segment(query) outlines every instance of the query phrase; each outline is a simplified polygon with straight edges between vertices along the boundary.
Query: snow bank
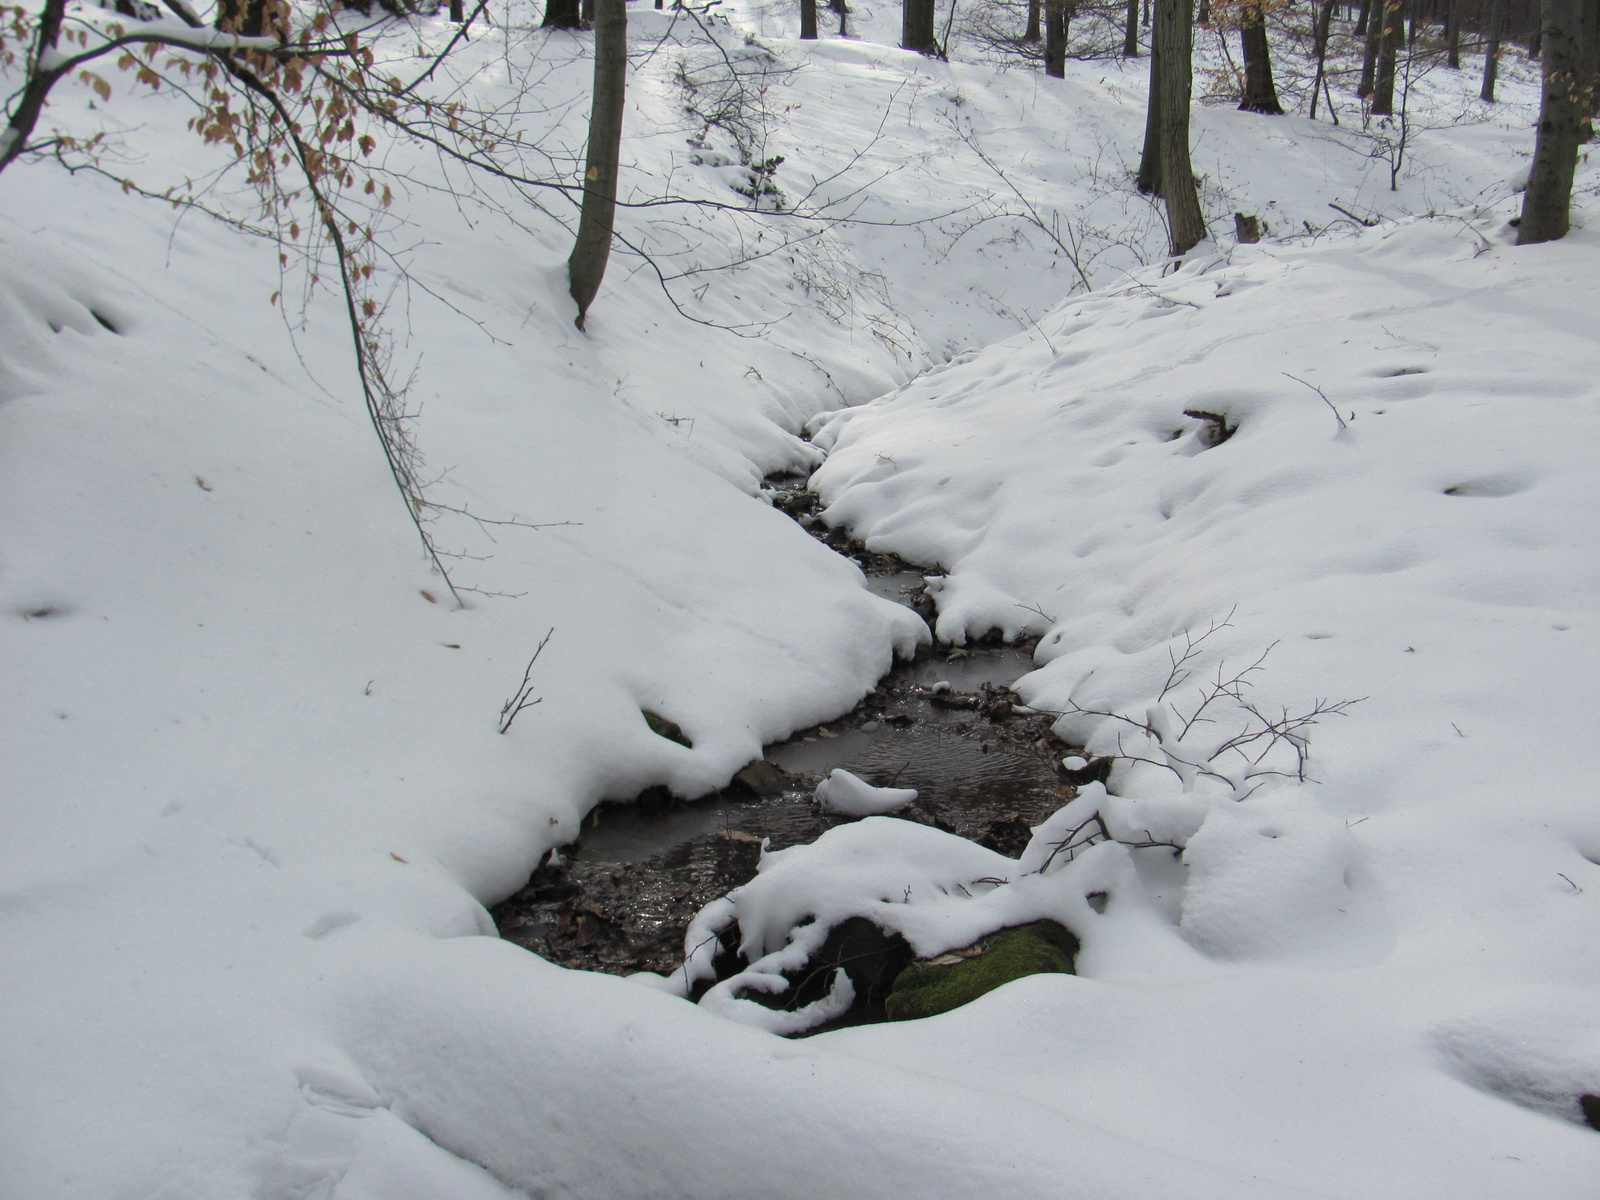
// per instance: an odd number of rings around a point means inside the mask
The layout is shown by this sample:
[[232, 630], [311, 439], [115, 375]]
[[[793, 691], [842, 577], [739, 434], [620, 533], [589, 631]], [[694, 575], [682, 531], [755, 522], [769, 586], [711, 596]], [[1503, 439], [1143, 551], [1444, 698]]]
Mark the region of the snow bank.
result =
[[[1033, 1028], [1048, 1047], [1019, 1090], [1042, 1101], [1084, 1105], [1125, 1134], [1186, 1124], [1174, 1143], [1352, 1195], [1581, 1195], [1600, 1157], [1600, 1144], [1577, 1116], [1577, 1095], [1593, 1087], [1589, 1027], [1571, 996], [1595, 994], [1593, 825], [1582, 800], [1599, 765], [1587, 726], [1600, 647], [1591, 516], [1600, 502], [1592, 462], [1600, 437], [1600, 241], [1580, 229], [1558, 246], [1513, 248], [1509, 198], [1483, 220], [1428, 219], [1305, 247], [1201, 249], [1173, 274], [1154, 272], [1058, 308], [1038, 328], [823, 423], [817, 439], [831, 454], [814, 478], [830, 522], [847, 525], [871, 547], [940, 565], [938, 635], [957, 642], [990, 630], [1039, 636], [1038, 667], [1016, 690], [1092, 753], [1118, 755], [1108, 819], [1119, 837], [1187, 843], [1181, 865], [1160, 849], [1132, 850], [1143, 902], [1125, 915], [1113, 888], [1102, 934], [1086, 938], [1078, 985], [1002, 989], [979, 1015], [825, 1036], [852, 1051], [958, 1078], [998, 1078], [999, 1029]], [[1229, 738], [1339, 700], [1360, 701], [1302, 727], [1304, 746], [1278, 741], [1259, 776], [1221, 769]]]
[[[620, 251], [583, 336], [571, 327], [563, 222], [481, 192], [462, 215], [428, 158], [385, 144], [376, 154], [415, 179], [394, 201], [414, 243], [392, 309], [439, 501], [541, 530], [440, 519], [470, 606], [441, 604], [359, 408], [336, 304], [283, 317], [275, 249], [41, 164], [0, 176], [0, 634], [4, 715], [2, 1191], [20, 1197], [415, 1196], [1023, 1196], [1570, 1195], [1594, 1177], [1590, 1132], [1498, 1097], [1556, 1094], [1588, 1077], [1552, 1064], [1569, 1022], [1515, 1063], [1518, 1021], [1482, 1010], [1489, 979], [1592, 994], [1590, 871], [1600, 836], [1578, 789], [1593, 660], [1583, 545], [1569, 523], [1585, 506], [1592, 271], [1584, 234], [1546, 251], [1485, 253], [1460, 226], [1422, 225], [1383, 241], [1194, 266], [1040, 322], [1063, 355], [1100, 352], [1107, 402], [1055, 412], [1032, 392], [1100, 369], [1020, 341], [921, 382], [894, 404], [922, 410], [892, 439], [875, 407], [849, 426], [821, 482], [874, 535], [949, 567], [944, 629], [959, 635], [1036, 604], [1057, 618], [1031, 700], [1144, 711], [1173, 635], [1241, 603], [1225, 652], [1273, 639], [1272, 694], [1373, 697], [1315, 743], [1319, 793], [1251, 798], [1350, 825], [1351, 846], [1317, 833], [1255, 862], [1245, 896], [1311, 894], [1312, 946], [1286, 948], [1303, 923], [1250, 927], [1218, 823], [1209, 906], [1189, 906], [1170, 852], [1099, 848], [1034, 885], [1085, 910], [1084, 978], [1025, 982], [921, 1026], [787, 1044], [635, 983], [566, 973], [495, 939], [484, 905], [510, 892], [596, 801], [659, 783], [699, 795], [788, 732], [843, 712], [924, 629], [754, 495], [764, 473], [815, 466], [803, 423], [1024, 327], [1077, 284], [1077, 274], [1026, 216], [993, 208], [999, 185], [961, 128], [1043, 206], [1121, 230], [1090, 267], [1110, 280], [1161, 244], [1160, 224], [1110, 165], [1143, 127], [1138, 70], [1075, 64], [1068, 84], [837, 41], [796, 47], [766, 147], [790, 196], [818, 187], [870, 219], [696, 278], [670, 303]], [[1327, 199], [1377, 198], [1371, 161], [1318, 126], [1212, 111], [1198, 118], [1212, 215], [1239, 208], [1325, 222]], [[533, 11], [514, 5], [460, 60], [461, 87], [505, 104], [525, 71], [541, 78], [529, 134], [560, 164], [581, 148], [586, 39], [533, 29]], [[725, 167], [694, 163], [672, 44], [638, 56], [623, 185], [730, 199]], [[181, 128], [189, 112], [162, 95], [60, 93], [50, 116], [71, 132], [111, 128], [138, 183], [159, 189], [221, 165]], [[1526, 141], [1526, 107], [1466, 135], [1419, 138], [1420, 172], [1393, 203], [1425, 210], [1440, 180], [1473, 192], [1508, 178]], [[629, 209], [628, 229], [685, 269], [740, 260], [762, 231], [735, 214]], [[1222, 798], [1207, 784], [1124, 796], [1126, 828], [1191, 831]], [[1211, 450], [1173, 407], [1198, 403], [1235, 413], [1241, 431]], [[952, 453], [925, 397], [941, 379], [970, 389]], [[549, 630], [531, 681], [542, 702], [498, 735], [496, 715]], [[947, 879], [911, 846], [882, 856], [913, 887]], [[1276, 373], [1298, 373], [1359, 414], [1345, 437], [1319, 399]], [[1339, 929], [1336, 865], [1369, 908]], [[642, 709], [677, 722], [693, 748], [653, 735]], [[208, 198], [253, 217], [225, 178]], [[1485, 1093], [1460, 1079], [1531, 1079]]]

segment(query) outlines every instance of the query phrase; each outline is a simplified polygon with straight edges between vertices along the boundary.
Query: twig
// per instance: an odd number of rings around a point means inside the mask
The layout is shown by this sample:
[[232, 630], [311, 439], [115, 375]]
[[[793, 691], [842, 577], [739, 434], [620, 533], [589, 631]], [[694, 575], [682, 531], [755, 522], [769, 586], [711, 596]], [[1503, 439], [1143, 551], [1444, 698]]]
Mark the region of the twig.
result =
[[1303, 385], [1316, 393], [1329, 408], [1335, 417], [1341, 430], [1349, 429], [1347, 423], [1331, 400], [1326, 395], [1321, 388], [1287, 372], [1281, 372], [1284, 376]]
[[498, 732], [503, 734], [508, 731], [516, 716], [525, 709], [542, 702], [542, 697], [530, 698], [532, 689], [531, 672], [535, 663], [552, 636], [554, 631], [552, 627], [541, 641], [527, 664], [520, 686], [501, 708]]

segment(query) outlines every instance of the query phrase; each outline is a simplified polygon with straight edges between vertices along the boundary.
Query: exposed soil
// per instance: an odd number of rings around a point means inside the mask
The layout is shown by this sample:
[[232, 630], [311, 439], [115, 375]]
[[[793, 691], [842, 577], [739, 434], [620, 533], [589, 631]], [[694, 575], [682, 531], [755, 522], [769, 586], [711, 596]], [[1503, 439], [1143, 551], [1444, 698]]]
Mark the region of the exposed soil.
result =
[[[811, 796], [816, 785], [833, 767], [844, 767], [876, 784], [918, 788], [919, 799], [896, 816], [940, 827], [1015, 858], [1026, 844], [1030, 829], [1071, 798], [1084, 773], [1064, 770], [1060, 759], [1074, 751], [1051, 733], [1049, 716], [1024, 713], [1008, 685], [1032, 667], [1032, 644], [995, 644], [926, 650], [913, 661], [898, 663], [851, 712], [772, 746], [722, 791], [689, 803], [655, 788], [630, 802], [601, 804], [586, 820], [579, 840], [533, 874], [526, 887], [492, 910], [502, 936], [562, 965], [614, 973], [671, 972], [681, 963], [686, 926], [701, 907], [754, 876], [763, 838], [773, 850], [807, 842], [847, 819], [821, 811]], [[804, 491], [804, 479], [771, 480], [775, 503], [823, 540], [861, 565], [875, 591], [932, 616], [920, 571], [892, 556], [869, 552], [815, 518], [816, 498]]]

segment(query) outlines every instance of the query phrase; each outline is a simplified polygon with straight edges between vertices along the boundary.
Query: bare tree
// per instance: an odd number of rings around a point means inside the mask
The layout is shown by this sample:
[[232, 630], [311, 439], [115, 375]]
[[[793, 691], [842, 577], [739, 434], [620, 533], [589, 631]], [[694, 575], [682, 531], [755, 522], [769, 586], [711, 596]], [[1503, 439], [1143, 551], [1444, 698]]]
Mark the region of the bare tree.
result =
[[801, 20], [800, 39], [805, 40], [816, 40], [818, 36], [818, 17], [817, 0], [801, 0]]
[[575, 325], [584, 330], [587, 311], [598, 291], [608, 261], [613, 234], [626, 84], [627, 54], [627, 17], [625, 0], [596, 0], [594, 91], [592, 102], [580, 223], [575, 245], [569, 260], [570, 291], [578, 309]]
[[1239, 106], [1240, 110], [1272, 115], [1284, 115], [1274, 86], [1264, 10], [1260, 3], [1244, 5], [1240, 12], [1240, 36], [1245, 69], [1244, 76], [1243, 96]]
[[1375, 115], [1393, 115], [1396, 68], [1400, 46], [1405, 34], [1403, 0], [1384, 0], [1375, 74], [1372, 91], [1371, 112]]
[[1162, 65], [1163, 46], [1160, 39], [1152, 37], [1146, 122], [1144, 140], [1136, 182], [1139, 191], [1146, 194], [1159, 194], [1161, 187], [1161, 135], [1162, 83], [1164, 76]]
[[1070, 15], [1069, 0], [1045, 0], [1045, 74], [1057, 78], [1065, 78], [1065, 66]]
[[1581, 59], [1583, 0], [1543, 0], [1542, 57], [1543, 93], [1533, 162], [1524, 199], [1518, 238], [1519, 246], [1562, 238], [1568, 232], [1571, 191], [1587, 105], [1585, 82], [1589, 73]]
[[1506, 0], [1493, 0], [1486, 46], [1483, 80], [1480, 96], [1482, 100], [1492, 103], [1496, 101], [1496, 88], [1500, 47], [1504, 29], [1506, 8]]
[[579, 0], [546, 0], [546, 6], [542, 25], [549, 28], [574, 29], [582, 28], [583, 23], [582, 8]]
[[1192, 0], [1157, 0], [1154, 17], [1154, 44], [1153, 63], [1159, 64], [1159, 82], [1152, 92], [1152, 104], [1159, 97], [1160, 194], [1165, 201], [1171, 254], [1182, 255], [1207, 236], [1191, 161], [1189, 128], [1192, 78]]
[[902, 27], [902, 48], [925, 54], [936, 54], [938, 50], [935, 27], [936, 8], [934, 0], [903, 0]]

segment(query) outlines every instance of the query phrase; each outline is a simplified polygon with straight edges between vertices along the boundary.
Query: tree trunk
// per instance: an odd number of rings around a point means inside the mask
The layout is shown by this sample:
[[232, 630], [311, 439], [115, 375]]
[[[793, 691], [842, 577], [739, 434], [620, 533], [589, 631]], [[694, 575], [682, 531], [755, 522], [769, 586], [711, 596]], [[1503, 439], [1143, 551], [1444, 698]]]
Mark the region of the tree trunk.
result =
[[1045, 74], [1055, 78], [1064, 78], [1069, 17], [1066, 0], [1045, 0]]
[[1354, 31], [1355, 35], [1363, 38], [1367, 37], [1369, 17], [1373, 6], [1373, 0], [1361, 0], [1361, 5], [1357, 22]]
[[1373, 115], [1393, 115], [1394, 87], [1398, 54], [1405, 32], [1403, 6], [1402, 0], [1384, 0], [1381, 38], [1372, 93], [1371, 111]]
[[1316, 72], [1314, 77], [1309, 118], [1315, 120], [1317, 111], [1318, 91], [1324, 84], [1326, 73], [1326, 55], [1330, 36], [1333, 11], [1339, 0], [1324, 0], [1316, 23], [1314, 36], [1316, 61]]
[[1138, 21], [1139, 7], [1139, 0], [1128, 0], [1127, 4], [1124, 36], [1123, 57], [1139, 57]]
[[1495, 92], [1497, 80], [1499, 54], [1505, 19], [1506, 0], [1493, 0], [1488, 34], [1483, 81], [1480, 95], [1482, 100], [1492, 103], [1496, 100]]
[[1370, 97], [1373, 91], [1376, 65], [1384, 24], [1383, 14], [1386, 10], [1388, 0], [1369, 0], [1361, 77], [1358, 86], [1357, 95], [1362, 98]]
[[1262, 8], [1246, 5], [1241, 12], [1242, 23], [1240, 33], [1245, 72], [1244, 93], [1239, 110], [1272, 115], [1284, 115], [1274, 86], [1265, 20]]
[[1196, 25], [1209, 29], [1212, 23], [1211, 0], [1199, 0], [1199, 8], [1195, 20]]
[[1533, 163], [1524, 200], [1517, 245], [1533, 244], [1561, 238], [1568, 232], [1571, 191], [1581, 137], [1584, 109], [1581, 51], [1582, 0], [1542, 0], [1542, 57], [1543, 93]]
[[1446, 0], [1446, 28], [1445, 35], [1447, 47], [1447, 67], [1451, 69], [1461, 69], [1460, 45], [1461, 18], [1460, 9], [1462, 0]]
[[580, 0], [580, 14], [581, 26], [586, 29], [593, 28], [595, 19], [595, 9], [594, 0]]
[[1192, 71], [1192, 38], [1193, 16], [1191, 0], [1157, 0], [1154, 36], [1157, 50], [1153, 57], [1160, 65], [1160, 156], [1161, 194], [1166, 203], [1171, 253], [1176, 256], [1184, 254], [1207, 235], [1191, 164], [1189, 136]]
[[1161, 67], [1161, 44], [1152, 37], [1146, 129], [1140, 164], [1136, 180], [1138, 191], [1147, 194], [1159, 194], [1161, 182], [1161, 125], [1160, 121], [1162, 72]]
[[582, 27], [582, 16], [580, 0], [546, 0], [546, 6], [542, 25], [547, 28], [578, 29]]
[[818, 36], [818, 23], [817, 0], [801, 0], [801, 18], [800, 39], [805, 40], [816, 40]]
[[575, 323], [581, 331], [585, 326], [586, 315], [603, 279], [612, 240], [625, 98], [627, 55], [627, 23], [626, 0], [596, 0], [594, 92], [591, 113], [581, 216], [577, 237], [569, 262], [570, 292], [579, 309]]
[[837, 36], [843, 38], [848, 36], [847, 20], [850, 10], [846, 0], [829, 0], [829, 8], [837, 14], [839, 19]]
[[937, 53], [935, 33], [935, 0], [903, 0], [902, 48], [926, 54]]
[[[1581, 0], [1581, 41], [1579, 53], [1579, 77], [1580, 99], [1583, 105], [1583, 113], [1586, 118], [1595, 116], [1597, 51], [1600, 47], [1600, 0]], [[1583, 137], [1586, 142], [1592, 135], [1592, 129], [1586, 129]]]
[[1041, 0], [1028, 0], [1027, 21], [1023, 38], [1024, 42], [1038, 42], [1041, 38]]

